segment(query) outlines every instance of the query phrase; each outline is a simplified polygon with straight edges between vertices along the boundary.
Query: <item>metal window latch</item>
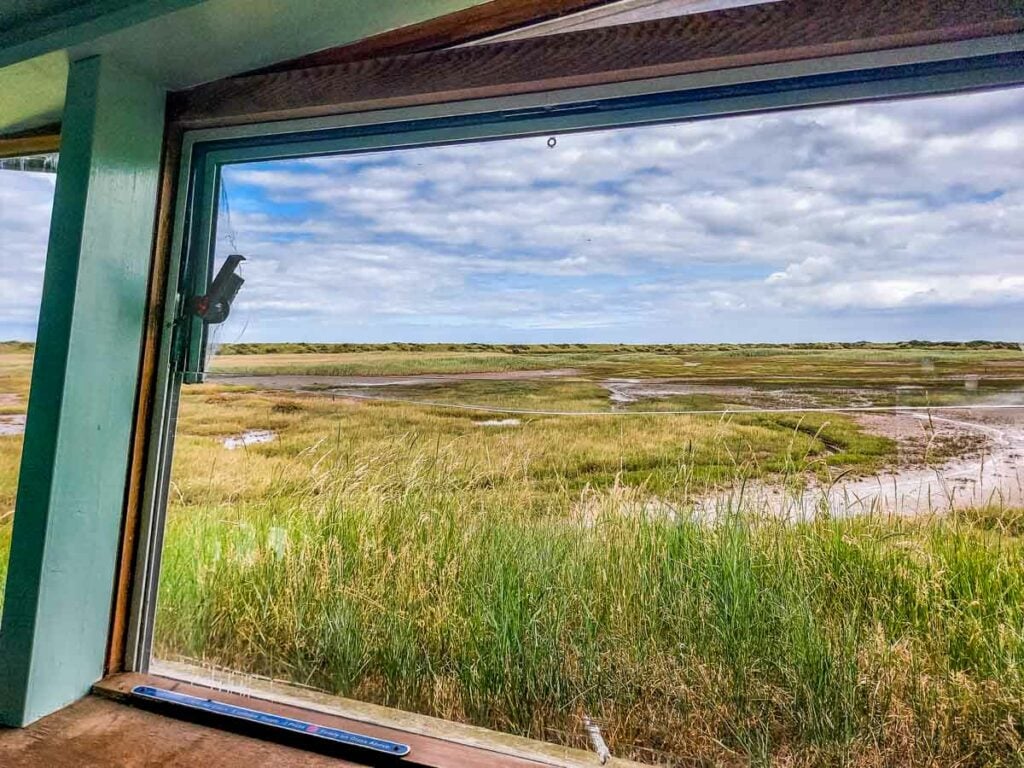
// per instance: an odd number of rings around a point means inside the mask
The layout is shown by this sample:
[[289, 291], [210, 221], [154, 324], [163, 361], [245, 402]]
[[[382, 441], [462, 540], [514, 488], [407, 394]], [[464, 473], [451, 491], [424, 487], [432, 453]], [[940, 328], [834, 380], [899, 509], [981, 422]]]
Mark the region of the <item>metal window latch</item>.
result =
[[221, 324], [229, 317], [232, 303], [245, 281], [236, 271], [239, 264], [246, 258], [238, 253], [227, 256], [205, 295], [191, 298], [188, 305], [189, 313], [199, 317], [207, 324]]
[[592, 721], [589, 716], [584, 715], [583, 720], [584, 728], [590, 739], [592, 747], [597, 754], [600, 764], [605, 765], [611, 756], [610, 752], [602, 736], [600, 729], [597, 724]]

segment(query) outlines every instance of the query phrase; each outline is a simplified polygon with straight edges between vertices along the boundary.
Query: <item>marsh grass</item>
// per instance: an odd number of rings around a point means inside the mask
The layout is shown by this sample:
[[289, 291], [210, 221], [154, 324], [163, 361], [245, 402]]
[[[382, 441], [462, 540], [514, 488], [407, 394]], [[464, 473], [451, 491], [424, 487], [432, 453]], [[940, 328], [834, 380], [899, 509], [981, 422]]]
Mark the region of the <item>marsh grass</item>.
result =
[[[959, 511], [944, 518], [909, 520], [869, 517], [788, 524], [749, 510], [721, 509], [713, 520], [687, 515], [687, 500], [721, 484], [761, 478], [797, 483], [810, 472], [869, 471], [893, 459], [893, 443], [864, 434], [850, 418], [817, 416], [633, 417], [629, 419], [527, 418], [515, 429], [482, 429], [477, 417], [444, 409], [202, 386], [184, 390], [159, 599], [156, 654], [286, 679], [352, 697], [583, 747], [582, 713], [596, 719], [615, 754], [671, 765], [1024, 766], [1024, 530], [1019, 512], [998, 508]], [[1020, 381], [1019, 352], [995, 349], [655, 349], [558, 348], [534, 351], [537, 367], [581, 367], [581, 381], [449, 389], [449, 394], [588, 411], [605, 393], [586, 379], [607, 375], [776, 376], [879, 384], [984, 370]], [[320, 363], [353, 373], [438, 372], [438, 362], [409, 363], [410, 351], [392, 352], [392, 360], [328, 356]], [[24, 411], [31, 351], [11, 348], [0, 355], [0, 391], [17, 395], [0, 412]], [[13, 503], [21, 438], [0, 438], [0, 512]], [[523, 349], [476, 350], [439, 370], [478, 369], [485, 354], [521, 371]], [[249, 429], [273, 429], [275, 442], [228, 452], [221, 440]], [[250, 358], [232, 370], [308, 370], [289, 347], [290, 360]], [[4, 576], [11, 525], [0, 520], [0, 580]]]
[[[738, 479], [791, 475], [812, 467], [871, 471], [895, 456], [893, 441], [864, 433], [850, 418], [842, 416], [697, 416], [635, 415], [625, 419], [596, 416], [545, 416], [524, 418], [515, 429], [490, 429], [479, 426], [487, 415], [416, 404], [351, 400], [342, 396], [275, 393], [206, 385], [187, 390], [179, 420], [172, 496], [182, 505], [261, 498], [275, 481], [301, 489], [311, 467], [324, 465], [324, 454], [350, 462], [387, 454], [396, 441], [413, 441], [445, 455], [448, 471], [486, 493], [500, 487], [515, 489], [518, 502], [545, 503], [547, 494], [621, 485], [643, 489], [675, 503]], [[585, 411], [607, 405], [607, 395], [588, 382], [498, 382], [486, 394], [478, 383], [465, 383], [446, 388], [425, 386], [423, 400], [472, 398], [550, 410]], [[225, 452], [222, 438], [249, 430], [272, 430], [278, 437], [273, 443], [245, 451]]]
[[22, 435], [2, 435], [0, 439], [0, 527], [13, 515], [22, 448]]
[[[23, 442], [21, 435], [0, 435], [0, 607], [2, 607], [3, 591], [6, 579], [11, 530]], [[25, 414], [32, 363], [32, 350], [22, 343], [0, 343], [0, 416]]]
[[585, 711], [600, 722], [616, 754], [673, 763], [790, 759], [795, 763], [1012, 765], [1022, 750], [1020, 708], [1024, 695], [1024, 581], [1022, 540], [955, 521], [826, 520], [796, 525], [731, 514], [714, 523], [623, 513], [624, 495], [603, 493], [596, 518], [574, 518], [571, 495], [541, 516], [509, 491], [485, 499], [427, 452], [407, 456], [400, 447], [376, 464], [352, 467], [296, 496], [292, 488], [256, 501], [175, 515], [170, 519], [161, 586], [157, 653], [299, 682], [342, 695], [583, 747], [579, 718]]
[[[789, 387], [800, 383], [852, 386], [926, 384], [937, 387], [948, 386], [950, 378], [981, 374], [981, 389], [1018, 385], [1024, 376], [1024, 360], [1017, 346], [927, 345], [868, 344], [864, 345], [788, 345], [770, 346], [708, 345], [398, 345], [370, 347], [355, 345], [236, 345], [247, 354], [217, 354], [212, 367], [215, 374], [406, 375], [432, 373], [501, 372], [572, 368], [588, 378], [621, 377], [685, 377], [728, 382], [785, 381]], [[230, 344], [224, 351], [235, 351]]]
[[[1022, 754], [1021, 706], [1024, 701], [1024, 546], [1015, 529], [990, 524], [1013, 516], [997, 509], [946, 519], [825, 519], [797, 524], [763, 518], [756, 510], [721, 509], [712, 521], [686, 514], [689, 494], [735, 478], [772, 476], [785, 483], [826, 460], [875, 462], [888, 449], [863, 457], [836, 449], [859, 435], [852, 422], [656, 417], [625, 420], [538, 418], [512, 430], [483, 430], [469, 416], [439, 409], [200, 387], [186, 391], [160, 591], [156, 654], [307, 684], [336, 694], [583, 747], [582, 713], [597, 719], [615, 754], [666, 764], [1014, 765]], [[274, 429], [277, 441], [242, 451], [218, 450], [219, 436], [252, 428]]]

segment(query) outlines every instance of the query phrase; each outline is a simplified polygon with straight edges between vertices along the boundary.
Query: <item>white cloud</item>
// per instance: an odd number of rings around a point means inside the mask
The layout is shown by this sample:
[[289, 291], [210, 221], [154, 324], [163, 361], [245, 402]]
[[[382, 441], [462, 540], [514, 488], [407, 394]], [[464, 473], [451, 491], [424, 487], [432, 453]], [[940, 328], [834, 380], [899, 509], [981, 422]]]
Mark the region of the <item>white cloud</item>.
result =
[[800, 262], [788, 265], [784, 271], [772, 273], [765, 281], [769, 284], [785, 284], [806, 285], [815, 283], [835, 274], [835, 264], [833, 259], [827, 256], [818, 256], [807, 258]]
[[[896, 278], [870, 278], [814, 284], [809, 281], [798, 284], [797, 289], [785, 291], [786, 300], [808, 308], [828, 310], [865, 309], [887, 310], [926, 307], [990, 307], [1002, 304], [1024, 304], [1024, 274], [943, 275]], [[1006, 328], [1007, 337], [1016, 336], [1016, 328]]]
[[[599, 328], [606, 338], [726, 333], [771, 333], [794, 327], [785, 317], [803, 317], [801, 328], [828, 336], [836, 313], [862, 313], [856, 336], [890, 332], [870, 325], [876, 312], [919, 313], [922, 326], [915, 335], [946, 334], [946, 326], [925, 315], [933, 308], [971, 309], [1023, 303], [1018, 278], [1024, 271], [1024, 157], [1017, 142], [1024, 133], [1024, 91], [1013, 91], [921, 101], [872, 105], [560, 137], [554, 150], [542, 138], [433, 148], [264, 166], [235, 172], [228, 182], [279, 205], [302, 208], [302, 215], [237, 224], [242, 242], [259, 259], [307, 270], [305, 300], [323, 323], [311, 332], [341, 339], [371, 311], [380, 334], [402, 335], [409, 322], [439, 338], [468, 327], [482, 338], [490, 327], [563, 329], [567, 338], [581, 328]], [[254, 312], [249, 335], [302, 336], [306, 329], [287, 330]], [[263, 292], [298, 290], [303, 278], [284, 285], [269, 275], [248, 285], [254, 305]], [[994, 329], [963, 326], [957, 333], [990, 336]], [[284, 247], [278, 237], [290, 227], [294, 239]]]
[[33, 338], [38, 315], [55, 179], [54, 175], [0, 170], [0, 340], [7, 338]]
[[[227, 230], [245, 255], [246, 287], [223, 339], [515, 338], [656, 339], [914, 335], [1013, 336], [1004, 319], [1024, 307], [1020, 278], [1024, 264], [1024, 90], [788, 113], [558, 137], [554, 150], [537, 138], [236, 167], [226, 173], [231, 220], [222, 222], [221, 252], [228, 250]], [[0, 174], [0, 319], [0, 330], [30, 324], [38, 300], [52, 177]]]

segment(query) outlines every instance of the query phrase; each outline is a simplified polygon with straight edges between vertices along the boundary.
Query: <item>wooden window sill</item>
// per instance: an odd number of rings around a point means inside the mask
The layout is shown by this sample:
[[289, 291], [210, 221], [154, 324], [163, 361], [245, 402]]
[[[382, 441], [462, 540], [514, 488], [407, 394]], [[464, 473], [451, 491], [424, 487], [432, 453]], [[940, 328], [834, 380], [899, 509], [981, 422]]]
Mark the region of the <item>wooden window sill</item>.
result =
[[[96, 695], [129, 704], [131, 689], [138, 685], [154, 686], [196, 696], [215, 698], [223, 702], [300, 720], [314, 720], [321, 724], [406, 744], [411, 747], [411, 754], [401, 762], [412, 766], [482, 768], [535, 768], [542, 766], [573, 768], [600, 765], [595, 754], [461, 724], [349, 700], [279, 683], [245, 678], [245, 684], [226, 684], [222, 678], [202, 678], [204, 670], [183, 665], [158, 663], [160, 674], [117, 674], [104, 679], [92, 688]], [[639, 764], [613, 759], [606, 764], [620, 768]]]

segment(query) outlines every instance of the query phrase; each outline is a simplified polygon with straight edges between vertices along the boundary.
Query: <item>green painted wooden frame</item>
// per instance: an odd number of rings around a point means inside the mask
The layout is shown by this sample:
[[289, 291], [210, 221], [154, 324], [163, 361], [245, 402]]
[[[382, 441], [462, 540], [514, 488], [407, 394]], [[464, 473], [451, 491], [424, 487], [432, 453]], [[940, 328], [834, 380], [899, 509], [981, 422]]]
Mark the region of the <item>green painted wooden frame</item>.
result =
[[135, 410], [164, 123], [164, 89], [102, 57], [91, 57], [71, 65], [60, 163], [54, 199], [0, 641], [0, 723], [21, 726], [82, 696], [103, 673]]
[[985, 39], [696, 74], [551, 92], [189, 132], [184, 137], [168, 284], [151, 442], [137, 554], [126, 663], [130, 670], [147, 672], [150, 657], [168, 481], [179, 387], [185, 382], [201, 380], [205, 359], [203, 326], [180, 315], [188, 297], [204, 292], [213, 268], [212, 259], [221, 168], [230, 164], [334, 154], [347, 154], [673, 122], [828, 105], [956, 93], [1024, 84], [1024, 35], [1007, 35]]

